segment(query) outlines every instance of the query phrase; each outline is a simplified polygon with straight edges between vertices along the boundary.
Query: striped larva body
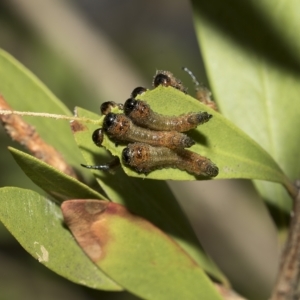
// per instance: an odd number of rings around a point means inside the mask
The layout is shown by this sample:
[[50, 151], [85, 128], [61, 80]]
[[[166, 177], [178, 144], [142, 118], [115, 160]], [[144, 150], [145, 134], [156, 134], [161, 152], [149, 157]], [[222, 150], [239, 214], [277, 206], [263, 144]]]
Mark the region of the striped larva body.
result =
[[137, 142], [146, 143], [153, 146], [167, 147], [171, 149], [177, 149], [188, 148], [195, 144], [195, 143], [191, 138], [184, 134], [176, 131], [157, 131], [151, 130], [134, 125], [132, 121], [128, 117], [123, 114], [118, 114], [110, 113], [105, 116], [103, 123], [103, 129], [106, 134], [113, 140], [117, 142]]
[[124, 107], [124, 111], [125, 115], [129, 117], [136, 125], [154, 130], [163, 131], [173, 131], [184, 132], [195, 128], [199, 125], [207, 122], [211, 119], [212, 115], [205, 112], [193, 112], [176, 116], [168, 116], [159, 114], [153, 111], [148, 104], [144, 101], [137, 100], [132, 97], [125, 102]]
[[132, 143], [122, 150], [122, 159], [123, 163], [131, 168], [138, 173], [148, 174], [152, 171], [164, 168], [176, 168], [190, 173], [194, 175], [201, 176], [214, 177], [218, 175], [218, 167], [207, 158], [188, 150], [183, 149], [177, 150], [172, 150], [165, 147], [153, 147], [147, 144], [141, 143]]

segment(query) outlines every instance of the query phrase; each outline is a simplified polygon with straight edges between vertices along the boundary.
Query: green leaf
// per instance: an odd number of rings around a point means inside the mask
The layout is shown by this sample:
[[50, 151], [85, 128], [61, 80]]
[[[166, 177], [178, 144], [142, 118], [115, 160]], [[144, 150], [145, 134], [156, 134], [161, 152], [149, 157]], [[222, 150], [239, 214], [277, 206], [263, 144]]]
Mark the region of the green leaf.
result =
[[[248, 28], [248, 30], [243, 32], [243, 33], [248, 35], [250, 27], [251, 27], [253, 42], [257, 44], [257, 38], [259, 35], [265, 37], [260, 42], [268, 51], [264, 54], [267, 56], [274, 56], [274, 59], [283, 63], [287, 66], [289, 63], [293, 63], [292, 68], [293, 69], [299, 68], [300, 56], [300, 40], [296, 28], [300, 28], [300, 21], [298, 13], [300, 6], [300, 2], [288, 0], [283, 2], [279, 0], [267, 0], [263, 1], [248, 1], [249, 3], [248, 7], [252, 6], [253, 10], [253, 14], [256, 13], [256, 15], [249, 15], [249, 9], [247, 12], [247, 6], [244, 8], [247, 13], [239, 16], [244, 19], [246, 14], [249, 19], [245, 19], [244, 22], [252, 20], [251, 24]], [[258, 22], [253, 22], [253, 17], [255, 17]], [[268, 28], [273, 28], [271, 33]], [[273, 49], [275, 44], [278, 49]], [[235, 10], [235, 8], [231, 6], [231, 10]], [[245, 26], [243, 26], [243, 30], [245, 30]]]
[[[114, 174], [101, 171], [92, 171], [100, 185], [111, 200], [124, 205], [132, 212], [149, 220], [158, 227], [168, 234], [209, 274], [223, 282], [227, 282], [226, 278], [218, 269], [211, 259], [204, 254], [199, 244], [199, 242], [176, 199], [165, 182], [161, 181], [145, 180], [138, 178], [128, 177], [120, 167]], [[73, 128], [77, 128], [74, 132], [75, 138], [88, 164], [95, 164], [109, 161], [113, 157], [109, 157], [107, 149], [96, 147], [91, 138], [93, 131], [100, 125], [82, 124], [78, 127], [73, 124]], [[96, 114], [77, 108], [77, 114], [81, 117], [87, 117], [93, 119], [100, 118]], [[98, 121], [101, 123], [102, 119]]]
[[[196, 145], [192, 146], [190, 150], [209, 158], [219, 167], [219, 172], [218, 179], [231, 178], [243, 178], [258, 179], [286, 183], [287, 179], [272, 157], [250, 138], [238, 128], [220, 114], [210, 109], [195, 99], [173, 88], [159, 87], [143, 94], [139, 97], [148, 102], [153, 110], [159, 113], [167, 115], [178, 115], [189, 112], [207, 111], [214, 116], [209, 122], [188, 133], [196, 142]], [[194, 180], [198, 177], [177, 169], [164, 169], [155, 171], [146, 176], [135, 172], [123, 165], [124, 172], [131, 176], [151, 179]], [[123, 146], [117, 146], [105, 136], [102, 145], [114, 155], [121, 157]], [[101, 124], [102, 119], [98, 121]]]
[[0, 188], [0, 220], [15, 237], [19, 242], [31, 255], [48, 268], [60, 275], [76, 283], [93, 288], [101, 289], [111, 291], [119, 291], [123, 289], [99, 270], [78, 246], [67, 228], [63, 226], [63, 221], [61, 211], [59, 207], [51, 201], [35, 192], [23, 189], [22, 188]]
[[[0, 91], [11, 106], [16, 110], [33, 111], [71, 115], [68, 109], [30, 72], [12, 57], [4, 51], [0, 51]], [[181, 211], [175, 199], [169, 190], [165, 183], [160, 183], [158, 189], [149, 186], [149, 183], [141, 184], [137, 183], [129, 189], [127, 189], [127, 185], [128, 181], [127, 176], [122, 173], [118, 180], [112, 184], [108, 183], [105, 190], [111, 199], [123, 199], [129, 197], [137, 191], [142, 191], [146, 185], [146, 191], [150, 189], [154, 192], [150, 195], [158, 196], [157, 199], [166, 198], [165, 202], [169, 202], [172, 204], [166, 206], [164, 212], [173, 211], [178, 220], [176, 224], [178, 228], [175, 232], [179, 230], [182, 243], [186, 249], [193, 254], [195, 260], [200, 260], [209, 272], [221, 280], [223, 277], [215, 266], [199, 249], [199, 244], [196, 237], [187, 221], [183, 216]], [[78, 148], [70, 134], [70, 129], [68, 125], [65, 121], [56, 121], [43, 118], [35, 118], [29, 117], [25, 119], [36, 127], [41, 136], [50, 144], [54, 146], [63, 153], [69, 162], [74, 162], [77, 166], [82, 160]], [[164, 214], [159, 214], [159, 223], [164, 223], [162, 220], [170, 218]], [[161, 213], [161, 209], [159, 205], [155, 204], [157, 212]], [[87, 170], [81, 168], [81, 172], [92, 174]], [[66, 195], [67, 191], [62, 187], [61, 193]], [[166, 223], [163, 227], [167, 228], [172, 227]], [[111, 177], [108, 176], [105, 180], [110, 181]], [[156, 199], [154, 198], [150, 196], [152, 202]], [[44, 185], [44, 183], [36, 181], [39, 184]], [[36, 176], [35, 180], [40, 179]], [[75, 198], [79, 197], [78, 193]], [[93, 143], [89, 146], [93, 147]], [[45, 189], [50, 190], [44, 186]], [[56, 190], [58, 186], [53, 189]], [[147, 212], [146, 214], [153, 214]]]
[[109, 202], [93, 200], [70, 200], [62, 203], [62, 209], [65, 220], [77, 241], [89, 257], [106, 273], [122, 285], [127, 290], [145, 299], [221, 299], [214, 286], [199, 266], [175, 243], [159, 229], [144, 219], [128, 212], [124, 206]]
[[[56, 98], [50, 90], [34, 75], [10, 55], [4, 51], [0, 49], [0, 93], [4, 96], [5, 100], [9, 103], [13, 110], [52, 113], [66, 115], [72, 115], [66, 106]], [[35, 117], [23, 117], [27, 122], [33, 125], [44, 140], [63, 154], [65, 159], [71, 164], [78, 166], [78, 162], [82, 158], [72, 136], [68, 122], [63, 120], [57, 120]]]
[[[195, 21], [197, 34], [201, 45], [207, 71], [215, 97], [223, 114], [249, 135], [271, 155], [288, 177], [293, 180], [300, 177], [300, 165], [297, 160], [299, 149], [300, 137], [298, 131], [300, 124], [299, 112], [300, 108], [299, 95], [300, 91], [299, 80], [299, 54], [300, 40], [295, 30], [295, 24], [299, 25], [299, 19], [296, 13], [299, 9], [299, 3], [295, 1], [286, 1], [281, 3], [281, 8], [277, 10], [274, 1], [269, 0], [262, 2], [248, 1], [248, 6], [253, 4], [251, 27], [247, 21], [249, 17], [249, 10], [241, 8], [238, 4], [230, 6], [224, 3], [218, 2], [213, 8], [208, 5], [194, 1]], [[280, 186], [268, 183], [260, 182], [257, 184], [264, 198], [283, 209], [290, 211], [291, 202], [286, 192]], [[225, 18], [226, 12], [232, 14], [233, 18]], [[220, 10], [224, 16], [220, 18]], [[266, 24], [266, 20], [271, 22]]]
[[61, 172], [47, 164], [36, 158], [23, 152], [13, 148], [9, 147], [11, 153], [18, 164], [22, 169], [27, 176], [36, 184], [50, 194], [59, 201], [70, 199], [78, 198], [105, 199], [105, 197], [81, 182]]
[[[142, 95], [141, 98], [149, 103], [152, 109], [158, 113], [170, 115], [179, 115], [187, 112], [206, 111], [213, 115], [213, 118], [207, 123], [188, 133], [195, 139], [196, 145], [192, 146], [190, 150], [200, 154], [206, 156], [216, 163], [219, 168], [219, 175], [215, 178], [219, 179], [228, 178], [249, 178], [262, 179], [284, 183], [286, 179], [284, 175], [274, 160], [256, 143], [243, 132], [227, 119], [217, 112], [210, 109], [192, 97], [184, 94], [173, 88], [165, 88], [161, 87]], [[177, 178], [183, 180], [197, 179], [195, 177], [182, 171], [176, 170], [182, 177]], [[170, 179], [177, 179], [173, 174], [174, 170], [170, 171]]]

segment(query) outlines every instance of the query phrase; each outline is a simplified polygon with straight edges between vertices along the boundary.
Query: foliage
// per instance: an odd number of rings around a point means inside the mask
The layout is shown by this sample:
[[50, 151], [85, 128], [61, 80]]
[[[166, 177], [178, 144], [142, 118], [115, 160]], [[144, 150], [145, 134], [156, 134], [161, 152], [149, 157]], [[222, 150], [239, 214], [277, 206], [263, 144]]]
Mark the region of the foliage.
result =
[[[227, 285], [227, 279], [202, 249], [186, 218], [164, 180], [196, 180], [201, 179], [182, 171], [170, 169], [158, 170], [146, 176], [138, 174], [124, 166], [113, 174], [93, 171], [93, 176], [78, 168], [79, 161], [94, 164], [107, 161], [110, 157], [109, 152], [120, 157], [122, 146], [117, 146], [105, 136], [104, 148], [99, 149], [91, 142], [91, 134], [96, 128], [101, 126], [103, 118], [78, 107], [77, 114], [97, 121], [99, 125], [83, 124], [84, 130], [75, 133], [75, 143], [67, 122], [33, 118], [28, 118], [28, 122], [36, 127], [41, 136], [50, 144], [56, 147], [79, 172], [84, 172], [85, 184], [55, 170], [32, 156], [12, 148], [11, 152], [17, 162], [29, 178], [47, 192], [48, 196], [17, 188], [0, 188], [1, 201], [0, 219], [25, 249], [48, 268], [76, 283], [103, 290], [117, 291], [125, 289], [143, 298], [168, 299], [169, 294], [164, 288], [171, 287], [174, 298], [182, 299], [186, 297], [195, 298], [219, 299], [206, 273]], [[222, 113], [212, 111], [191, 97], [171, 88], [160, 87], [147, 92], [140, 97], [151, 105], [152, 109], [160, 113], [176, 115], [192, 111], [208, 111], [214, 116], [208, 123], [189, 133], [197, 141], [191, 150], [208, 157], [219, 166], [220, 173], [216, 179], [244, 178], [257, 180], [256, 185], [263, 197], [283, 212], [290, 211], [291, 203], [288, 193], [293, 194], [292, 180], [299, 177], [300, 165], [294, 162], [298, 153], [300, 120], [297, 114], [300, 110], [298, 98], [299, 92], [298, 52], [294, 50], [292, 41], [296, 40], [297, 50], [299, 41], [291, 32], [295, 21], [271, 10], [265, 0], [265, 6], [249, 1], [247, 5], [253, 10], [260, 10], [264, 18], [272, 24], [274, 33], [266, 31], [261, 34], [270, 43], [267, 48], [264, 42], [256, 43], [242, 39], [240, 31], [234, 31], [236, 19], [220, 18], [219, 12], [227, 12], [233, 8], [214, 0], [212, 6], [194, 0], [194, 11], [196, 32], [200, 41], [208, 74], [213, 92]], [[114, 203], [123, 205], [131, 212], [141, 217], [141, 223], [129, 222], [130, 218], [109, 219], [111, 227], [116, 231], [115, 242], [110, 250], [115, 256], [104, 263], [93, 264], [76, 243], [63, 223], [62, 214], [58, 204], [68, 199], [108, 199]], [[48, 112], [71, 115], [67, 108], [31, 73], [7, 53], [0, 51], [0, 92], [15, 110]], [[242, 20], [247, 11], [237, 6], [232, 7], [237, 10], [242, 28], [254, 39], [252, 32]], [[153, 283], [143, 279], [136, 284], [136, 279], [149, 269]], [[150, 245], [157, 256], [152, 260], [165, 267], [152, 269]], [[286, 45], [277, 52], [267, 57], [270, 50], [278, 45]], [[172, 260], [183, 262], [177, 269], [172, 266]], [[131, 251], [117, 252], [121, 244], [125, 249], [135, 248]], [[281, 16], [286, 27], [276, 26]], [[120, 259], [117, 266], [112, 261], [116, 258]], [[137, 268], [136, 261], [142, 262], [141, 268]], [[189, 273], [190, 261], [195, 264]], [[259, 18], [257, 26], [261, 26], [263, 20]], [[150, 221], [154, 229], [148, 230]], [[131, 274], [129, 279], [121, 275]], [[144, 260], [143, 252], [149, 258]], [[288, 4], [289, 9], [293, 10], [292, 5]], [[164, 272], [169, 275], [160, 277]], [[285, 62], [282, 55], [288, 57]]]

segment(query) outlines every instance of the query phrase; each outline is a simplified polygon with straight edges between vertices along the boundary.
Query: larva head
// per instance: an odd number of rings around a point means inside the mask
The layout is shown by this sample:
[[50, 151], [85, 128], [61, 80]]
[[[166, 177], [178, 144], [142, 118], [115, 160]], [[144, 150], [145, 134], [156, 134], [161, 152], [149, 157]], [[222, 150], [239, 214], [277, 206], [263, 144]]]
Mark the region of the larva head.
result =
[[122, 160], [125, 165], [129, 165], [130, 166], [132, 155], [132, 154], [131, 150], [127, 147], [125, 147], [122, 152]]
[[124, 107], [124, 111], [125, 115], [129, 117], [133, 122], [143, 127], [144, 127], [143, 124], [144, 122], [149, 116], [152, 112], [149, 106], [146, 102], [130, 98], [125, 102]]
[[126, 100], [124, 104], [124, 111], [125, 115], [129, 116], [131, 112], [137, 107], [138, 103], [138, 101], [133, 98], [130, 98]]
[[103, 115], [106, 115], [111, 112], [113, 108], [117, 107], [121, 110], [123, 110], [123, 104], [114, 102], [115, 101], [109, 101], [102, 103], [100, 107], [100, 110]]
[[171, 85], [171, 79], [168, 75], [160, 73], [156, 75], [153, 80], [153, 86], [156, 87], [160, 85], [166, 86], [166, 87]]
[[149, 162], [150, 154], [149, 145], [142, 143], [132, 143], [127, 146], [127, 147], [123, 149], [122, 154], [122, 160], [124, 164], [134, 169], [136, 172], [141, 173], [148, 173], [145, 171], [147, 168], [147, 162]]
[[95, 144], [100, 147], [102, 144], [104, 135], [103, 132], [102, 128], [97, 128], [99, 129], [96, 129], [92, 135], [92, 139]]
[[142, 94], [147, 91], [147, 89], [143, 87], [138, 87], [136, 88], [132, 91], [131, 96], [132, 98], [136, 98], [137, 96]]
[[103, 121], [103, 129], [110, 137], [114, 138], [123, 138], [130, 129], [131, 123], [130, 119], [123, 114], [120, 114], [108, 113], [105, 117]]
[[116, 107], [118, 105], [114, 102], [112, 101], [109, 101], [102, 103], [100, 107], [100, 110], [103, 115], [106, 115], [111, 112], [112, 108]]
[[117, 121], [117, 115], [113, 113], [109, 112], [111, 113], [108, 113], [105, 117], [103, 121], [103, 128], [105, 132], [108, 132], [110, 128], [114, 126]]
[[186, 89], [184, 87], [182, 83], [179, 79], [175, 78], [173, 74], [171, 72], [167, 71], [157, 71], [157, 72], [153, 80], [153, 86], [156, 87], [160, 85], [167, 87], [170, 86], [179, 90], [185, 93], [186, 93]]

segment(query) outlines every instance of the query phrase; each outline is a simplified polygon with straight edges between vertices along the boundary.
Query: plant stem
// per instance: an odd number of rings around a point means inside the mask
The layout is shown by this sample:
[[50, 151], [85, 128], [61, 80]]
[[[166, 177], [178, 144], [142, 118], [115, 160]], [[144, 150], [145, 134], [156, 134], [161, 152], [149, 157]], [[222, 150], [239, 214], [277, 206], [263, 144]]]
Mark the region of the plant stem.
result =
[[295, 300], [299, 299], [300, 295], [298, 288], [299, 284], [300, 276], [300, 180], [298, 180], [295, 185], [297, 190], [297, 194], [294, 198], [294, 203], [293, 210], [291, 214], [291, 222], [287, 241], [282, 255], [280, 268], [276, 283], [271, 296], [270, 300]]
[[87, 123], [90, 123], [98, 125], [99, 123], [99, 121], [86, 118], [83, 118], [74, 116], [70, 116], [54, 114], [47, 113], [31, 112], [26, 112], [10, 110], [1, 110], [0, 108], [0, 115], [10, 115], [29, 116], [40, 117], [57, 119], [58, 120], [68, 120], [75, 121], [73, 120], [80, 121]]

